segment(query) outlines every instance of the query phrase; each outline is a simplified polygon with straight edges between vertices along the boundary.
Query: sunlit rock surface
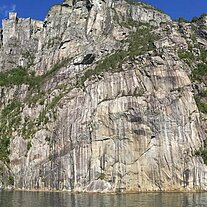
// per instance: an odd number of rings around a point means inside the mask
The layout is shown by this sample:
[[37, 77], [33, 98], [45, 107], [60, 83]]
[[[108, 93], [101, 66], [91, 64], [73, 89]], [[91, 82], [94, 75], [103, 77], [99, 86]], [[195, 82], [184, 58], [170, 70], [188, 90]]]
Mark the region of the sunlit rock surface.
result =
[[[207, 190], [207, 169], [201, 157], [195, 154], [204, 145], [205, 133], [204, 129], [205, 123], [201, 117], [194, 98], [195, 88], [190, 77], [191, 69], [185, 61], [178, 56], [178, 50], [187, 50], [193, 34], [196, 41], [206, 50], [206, 28], [205, 16], [202, 23], [194, 23], [197, 27], [197, 32], [192, 31], [193, 23], [182, 23], [174, 22], [166, 15], [148, 5], [141, 3], [128, 3], [124, 1], [99, 0], [69, 1], [65, 0], [63, 4], [52, 6], [44, 22], [28, 19], [18, 18], [15, 13], [11, 13], [9, 19], [3, 21], [3, 30], [1, 34], [0, 63], [0, 70], [4, 72], [20, 66], [27, 69], [29, 78], [12, 84], [6, 84], [0, 80], [1, 110], [1, 140], [8, 136], [10, 140], [8, 158], [1, 169], [6, 175], [0, 177], [3, 180], [13, 177], [14, 188], [32, 190], [62, 190], [86, 192], [164, 191]], [[198, 83], [196, 87], [205, 87]], [[141, 39], [140, 44], [135, 43]]]

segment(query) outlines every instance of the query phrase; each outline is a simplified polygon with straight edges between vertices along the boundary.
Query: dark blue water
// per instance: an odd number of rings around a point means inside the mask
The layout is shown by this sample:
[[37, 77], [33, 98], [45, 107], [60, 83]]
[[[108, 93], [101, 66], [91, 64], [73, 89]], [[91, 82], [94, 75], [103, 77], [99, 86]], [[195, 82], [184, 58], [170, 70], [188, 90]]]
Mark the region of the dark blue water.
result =
[[72, 194], [64, 192], [59, 193], [55, 192], [0, 192], [0, 207], [207, 207], [207, 193], [148, 193], [126, 194]]

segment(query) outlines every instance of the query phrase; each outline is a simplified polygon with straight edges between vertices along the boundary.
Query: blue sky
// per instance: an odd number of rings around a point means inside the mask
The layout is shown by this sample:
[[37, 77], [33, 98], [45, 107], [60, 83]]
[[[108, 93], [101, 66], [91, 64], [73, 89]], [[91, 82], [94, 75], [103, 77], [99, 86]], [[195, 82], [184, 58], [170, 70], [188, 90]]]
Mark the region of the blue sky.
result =
[[[63, 0], [0, 0], [0, 23], [2, 19], [7, 17], [9, 11], [17, 11], [19, 17], [31, 17], [35, 19], [43, 20], [46, 15], [49, 8], [54, 4], [63, 2]], [[192, 17], [201, 15], [203, 13], [207, 13], [207, 0], [140, 0], [155, 6], [161, 9], [168, 14], [174, 19], [175, 19], [179, 17], [183, 17], [190, 20]]]
[[17, 12], [19, 17], [31, 17], [35, 19], [43, 20], [46, 15], [49, 8], [54, 4], [63, 2], [63, 0], [0, 0], [0, 23], [1, 21], [1, 20], [8, 17], [8, 12], [11, 11], [15, 11]]
[[172, 19], [176, 19], [180, 17], [184, 17], [186, 19], [190, 20], [195, 16], [199, 16], [204, 13], [207, 13], [207, 0], [142, 0], [142, 1], [150, 4], [162, 10], [166, 13], [171, 16]]

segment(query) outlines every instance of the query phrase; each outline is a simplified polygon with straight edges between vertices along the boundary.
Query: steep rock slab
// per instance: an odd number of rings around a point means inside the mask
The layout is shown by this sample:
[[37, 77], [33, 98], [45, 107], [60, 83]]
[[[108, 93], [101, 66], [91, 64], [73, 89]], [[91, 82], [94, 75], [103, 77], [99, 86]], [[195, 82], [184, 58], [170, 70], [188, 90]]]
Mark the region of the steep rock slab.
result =
[[[14, 84], [1, 81], [1, 139], [6, 136], [10, 141], [9, 150], [4, 150], [4, 162], [8, 164], [11, 170], [10, 174], [14, 176], [14, 187], [18, 189], [62, 190], [76, 191], [99, 192], [173, 190], [206, 190], [206, 174], [207, 170], [201, 157], [195, 155], [199, 148], [203, 145], [204, 133], [201, 127], [199, 112], [193, 96], [193, 91], [189, 77], [190, 69], [177, 55], [177, 49], [188, 48], [188, 42], [180, 33], [178, 24], [171, 21], [169, 17], [150, 6], [140, 3], [132, 5], [125, 2], [101, 1], [66, 1], [61, 5], [56, 5], [52, 7], [43, 23], [28, 19], [18, 19], [14, 13], [4, 24], [1, 52], [6, 56], [1, 61], [14, 57], [4, 51], [10, 50], [10, 43], [15, 44], [15, 59], [21, 60], [25, 43], [31, 49], [28, 57], [21, 64], [17, 61], [11, 66], [5, 61], [5, 69], [12, 72], [4, 73], [6, 81], [10, 77], [15, 77], [16, 72], [10, 69], [14, 66], [26, 66], [27, 70], [20, 70], [23, 75], [23, 79], [12, 79]], [[21, 28], [23, 24], [28, 34], [23, 39]]]

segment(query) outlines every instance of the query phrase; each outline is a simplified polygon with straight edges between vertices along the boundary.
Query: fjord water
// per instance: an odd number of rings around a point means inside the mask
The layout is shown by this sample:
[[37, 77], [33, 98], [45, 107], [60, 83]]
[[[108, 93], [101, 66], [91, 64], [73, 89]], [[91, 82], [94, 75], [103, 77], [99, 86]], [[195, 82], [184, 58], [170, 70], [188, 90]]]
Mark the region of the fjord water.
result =
[[148, 193], [126, 194], [72, 194], [64, 192], [5, 192], [1, 191], [0, 194], [0, 207], [207, 207], [207, 193]]

